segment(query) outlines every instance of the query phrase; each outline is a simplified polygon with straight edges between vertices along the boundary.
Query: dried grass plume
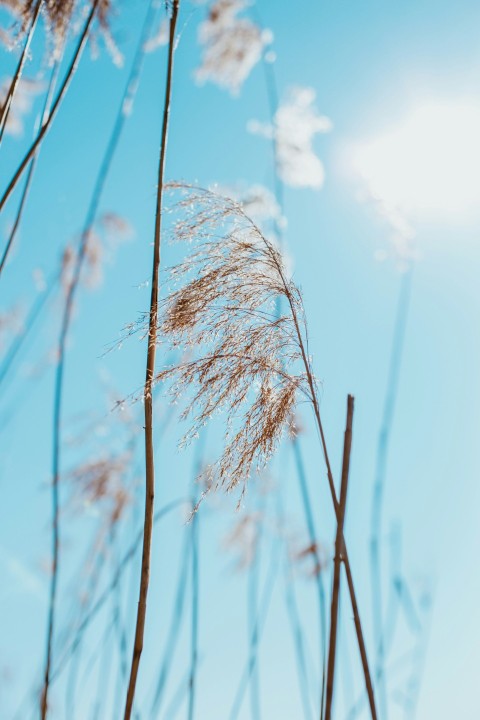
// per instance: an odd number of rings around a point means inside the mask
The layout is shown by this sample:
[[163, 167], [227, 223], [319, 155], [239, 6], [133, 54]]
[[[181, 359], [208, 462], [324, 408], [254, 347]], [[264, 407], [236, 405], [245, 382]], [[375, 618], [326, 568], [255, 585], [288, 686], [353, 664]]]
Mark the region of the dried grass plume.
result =
[[[301, 296], [297, 286], [288, 278], [279, 250], [262, 233], [237, 202], [204, 189], [172, 184], [169, 189], [182, 195], [172, 208], [178, 218], [173, 225], [173, 239], [194, 244], [187, 258], [169, 270], [170, 294], [163, 300], [157, 336], [172, 349], [187, 348], [191, 358], [159, 372], [155, 382], [168, 382], [174, 401], [184, 394], [188, 397], [182, 418], [190, 420], [190, 427], [183, 439], [185, 444], [196, 437], [203, 426], [219, 412], [226, 417], [223, 452], [218, 460], [206, 470], [207, 487], [223, 486], [227, 491], [239, 486], [244, 490], [252, 471], [260, 471], [272, 456], [283, 434], [287, 432], [300, 395], [312, 400], [305, 362], [306, 330]], [[278, 315], [278, 298], [284, 298], [285, 314]]]

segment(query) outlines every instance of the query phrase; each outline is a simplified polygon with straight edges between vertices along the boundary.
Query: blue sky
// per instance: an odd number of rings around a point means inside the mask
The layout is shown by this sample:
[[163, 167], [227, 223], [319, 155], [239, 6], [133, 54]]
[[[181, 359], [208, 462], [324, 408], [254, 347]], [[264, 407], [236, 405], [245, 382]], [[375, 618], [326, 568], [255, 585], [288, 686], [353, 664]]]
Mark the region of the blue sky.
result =
[[[377, 438], [381, 419], [401, 272], [393, 259], [377, 262], [374, 251], [390, 248], [391, 228], [372, 203], [360, 201], [361, 182], [348, 168], [350, 147], [398, 128], [412, 110], [428, 102], [478, 102], [480, 8], [476, 2], [310, 2], [300, 6], [257, 0], [258, 14], [274, 34], [275, 70], [281, 98], [293, 84], [315, 88], [317, 109], [333, 120], [333, 131], [315, 139], [315, 149], [325, 165], [326, 181], [323, 190], [286, 189], [287, 245], [304, 297], [315, 369], [322, 384], [322, 412], [336, 477], [339, 473], [347, 392], [357, 397], [346, 532], [369, 648], [372, 644], [369, 552], [370, 512]], [[394, 526], [402, 528], [402, 571], [416, 594], [429, 587], [434, 603], [425, 618], [425, 655], [416, 717], [420, 720], [455, 717], [474, 720], [480, 713], [475, 670], [480, 636], [478, 553], [480, 360], [478, 279], [480, 267], [479, 212], [452, 217], [415, 211], [407, 218], [415, 231], [418, 250], [389, 460], [384, 519], [385, 538]], [[147, 56], [133, 115], [127, 122], [102, 203], [102, 211], [116, 211], [134, 227], [134, 237], [119, 248], [98, 291], [81, 291], [67, 359], [66, 418], [108, 413], [104, 378], [124, 397], [142, 385], [145, 349], [135, 338], [107, 356], [104, 349], [117, 340], [123, 326], [147, 308], [154, 212], [157, 159], [165, 75], [165, 49]], [[43, 360], [56, 339], [60, 301], [55, 300], [22, 356], [22, 362], [2, 391], [0, 551], [2, 614], [0, 661], [14, 673], [6, 699], [9, 714], [20, 703], [42, 665], [47, 583], [40, 567], [48, 552], [50, 454], [53, 371], [51, 362], [37, 381], [29, 379], [28, 366]], [[1, 283], [1, 309], [9, 308], [19, 298], [27, 305], [34, 295], [31, 273], [37, 266], [50, 273], [66, 240], [79, 232], [104, 145], [109, 135], [143, 17], [143, 3], [122, 2], [113, 29], [125, 57], [125, 68], [118, 70], [104, 52], [95, 63], [86, 54], [43, 148], [18, 242]], [[201, 183], [270, 183], [271, 161], [269, 142], [246, 132], [249, 119], [269, 120], [262, 69], [257, 65], [236, 99], [213, 85], [197, 86], [192, 77], [200, 56], [195, 33], [205, 10], [185, 1], [181, 12], [167, 166], [167, 177]], [[220, 542], [233, 521], [236, 499], [213, 499], [201, 509], [201, 625], [198, 718], [224, 719], [228, 713], [246, 655], [245, 576], [234, 573]], [[264, 717], [294, 718], [300, 708], [280, 578], [273, 597], [260, 653]], [[150, 693], [173, 594], [184, 527], [179, 512], [156, 530], [150, 611], [139, 698]], [[158, 445], [158, 506], [187, 492], [193, 458], [174, 450], [179, 431], [174, 423]], [[322, 461], [309, 414], [302, 442], [308, 465], [319, 537], [326, 544], [333, 541], [334, 525]], [[346, 717], [347, 699], [359, 695], [361, 682], [348, 605], [344, 597], [337, 705], [338, 718]], [[80, 546], [94, 529], [95, 519], [87, 515], [67, 523], [62, 585], [63, 620], [73, 599], [72, 583], [82, 554]], [[291, 459], [281, 456], [273, 465], [293, 527], [302, 531], [302, 515]], [[313, 584], [299, 580], [297, 593], [315, 657], [315, 598]], [[22, 138], [5, 140], [0, 176], [7, 179], [32, 131], [33, 113]], [[391, 719], [404, 716], [395, 704], [395, 662], [409, 646], [408, 628], [400, 621], [392, 655]], [[185, 628], [173, 674], [171, 694], [187, 670], [188, 634]], [[138, 564], [125, 582], [125, 607], [133, 617]], [[274, 547], [267, 534], [260, 576], [265, 581]], [[14, 197], [0, 219], [3, 238], [16, 208]], [[54, 694], [57, 717], [63, 717], [64, 679]], [[14, 59], [2, 51], [1, 76], [10, 73]], [[138, 508], [121, 541], [125, 547], [141, 513]], [[165, 244], [162, 259], [168, 266], [178, 252]], [[78, 717], [90, 717], [92, 700], [86, 696]], [[90, 642], [92, 652], [105, 625], [100, 621]], [[206, 443], [213, 453], [218, 430], [213, 426]], [[112, 717], [111, 698], [106, 698], [105, 717]], [[240, 718], [250, 718], [248, 698]], [[73, 462], [74, 452], [67, 450], [64, 463]], [[113, 431], [106, 442], [120, 441]], [[245, 503], [256, 503], [254, 490]]]

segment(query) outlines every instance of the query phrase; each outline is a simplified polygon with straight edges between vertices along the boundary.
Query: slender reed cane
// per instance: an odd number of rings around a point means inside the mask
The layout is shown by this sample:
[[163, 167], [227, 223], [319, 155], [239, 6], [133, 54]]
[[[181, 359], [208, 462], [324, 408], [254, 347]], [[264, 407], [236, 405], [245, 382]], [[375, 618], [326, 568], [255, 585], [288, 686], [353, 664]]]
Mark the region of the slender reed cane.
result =
[[101, 0], [93, 0], [91, 7], [75, 50], [74, 54], [52, 106], [50, 114], [46, 122], [40, 129], [38, 133], [14, 174], [3, 195], [0, 201], [0, 211], [2, 210], [6, 202], [13, 191], [44, 138], [58, 110], [62, 100], [66, 93], [77, 68], [79, 61], [88, 38], [90, 28], [100, 1]]
[[167, 73], [158, 176], [157, 200], [155, 226], [151, 297], [150, 305], [146, 375], [144, 391], [145, 427], [145, 511], [142, 563], [134, 645], [125, 707], [124, 720], [130, 720], [135, 692], [139, 665], [143, 647], [150, 569], [151, 542], [152, 538], [155, 484], [153, 428], [153, 407], [152, 388], [154, 379], [157, 331], [158, 301], [162, 207], [168, 127], [170, 109], [176, 25], [180, 0], [173, 0], [172, 10], [170, 19]]
[[0, 121], [0, 144], [1, 144], [8, 119], [13, 100], [20, 81], [25, 64], [28, 57], [28, 52], [35, 30], [38, 21], [43, 0], [37, 0], [36, 5], [26, 37], [22, 52], [20, 57], [14, 74], [11, 80], [3, 106], [1, 110]]
[[331, 720], [334, 684], [335, 662], [337, 638], [338, 614], [340, 583], [340, 575], [343, 545], [343, 533], [347, 494], [351, 447], [352, 441], [352, 428], [354, 405], [354, 397], [349, 394], [347, 402], [347, 416], [344, 443], [339, 512], [335, 544], [334, 574], [331, 607], [330, 634], [327, 675], [326, 692], [325, 720]]

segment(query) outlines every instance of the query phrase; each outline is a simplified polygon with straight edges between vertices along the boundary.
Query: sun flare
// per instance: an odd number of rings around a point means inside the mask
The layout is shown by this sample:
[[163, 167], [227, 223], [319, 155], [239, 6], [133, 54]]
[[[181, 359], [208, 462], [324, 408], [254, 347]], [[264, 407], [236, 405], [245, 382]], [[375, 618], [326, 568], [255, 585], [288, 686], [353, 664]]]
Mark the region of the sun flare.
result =
[[450, 214], [465, 214], [476, 206], [480, 206], [480, 105], [471, 103], [445, 104], [437, 103], [419, 107], [408, 116], [403, 124], [381, 136], [357, 146], [353, 153], [354, 170], [366, 181], [373, 196], [388, 205], [409, 213]]

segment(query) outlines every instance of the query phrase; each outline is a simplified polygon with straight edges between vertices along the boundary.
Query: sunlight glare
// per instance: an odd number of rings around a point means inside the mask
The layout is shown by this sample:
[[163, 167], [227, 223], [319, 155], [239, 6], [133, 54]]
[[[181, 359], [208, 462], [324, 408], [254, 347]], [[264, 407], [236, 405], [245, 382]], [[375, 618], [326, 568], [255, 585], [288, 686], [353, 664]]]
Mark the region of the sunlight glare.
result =
[[480, 105], [469, 103], [457, 104], [433, 104], [420, 107], [411, 114], [403, 125], [383, 136], [358, 146], [354, 152], [354, 167], [367, 183], [373, 196], [391, 207], [396, 207], [406, 212], [425, 212], [437, 214], [463, 214], [476, 205], [480, 207]]

